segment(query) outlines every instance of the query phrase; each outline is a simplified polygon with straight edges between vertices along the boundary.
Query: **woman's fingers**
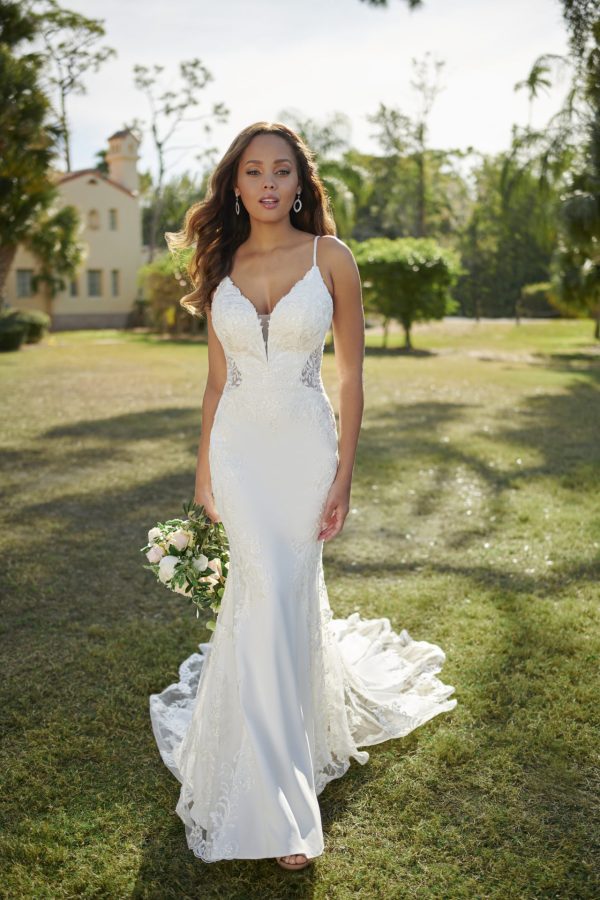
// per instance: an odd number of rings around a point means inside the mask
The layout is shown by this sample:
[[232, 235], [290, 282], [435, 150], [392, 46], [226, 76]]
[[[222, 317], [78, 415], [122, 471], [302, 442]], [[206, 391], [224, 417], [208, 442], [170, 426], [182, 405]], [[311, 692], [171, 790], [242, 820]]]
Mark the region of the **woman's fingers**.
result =
[[208, 496], [204, 494], [194, 500], [196, 503], [203, 506], [209, 518], [215, 523], [221, 521], [220, 517], [215, 505], [212, 494]]
[[325, 518], [323, 526], [318, 536], [318, 540], [330, 540], [340, 532], [343, 524], [339, 508], [335, 507], [328, 518]]

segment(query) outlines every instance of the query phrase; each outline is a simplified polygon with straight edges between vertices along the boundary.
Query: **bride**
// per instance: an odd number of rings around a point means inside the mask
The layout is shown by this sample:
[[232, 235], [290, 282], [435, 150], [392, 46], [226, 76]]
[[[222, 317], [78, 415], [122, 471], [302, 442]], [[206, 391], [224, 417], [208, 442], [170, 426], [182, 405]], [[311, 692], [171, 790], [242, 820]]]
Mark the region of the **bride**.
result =
[[[324, 577], [322, 545], [340, 534], [349, 511], [352, 479], [363, 412], [364, 320], [359, 272], [351, 250], [335, 236], [335, 226], [313, 153], [296, 133], [281, 123], [257, 122], [239, 133], [212, 174], [206, 197], [188, 210], [182, 232], [166, 234], [170, 247], [195, 247], [188, 271], [195, 289], [180, 301], [193, 314], [207, 318], [208, 364], [196, 474], [195, 497], [213, 521], [222, 521], [229, 541], [230, 563], [217, 623], [209, 641], [179, 665], [179, 681], [150, 696], [151, 722], [161, 757], [181, 785], [176, 811], [184, 823], [188, 847], [202, 860], [274, 858], [285, 869], [303, 869], [325, 850], [318, 797], [328, 782], [345, 774], [352, 758], [364, 765], [370, 756], [362, 747], [405, 735], [436, 715], [455, 707], [454, 688], [436, 678], [446, 658], [441, 647], [392, 630], [389, 619], [333, 618]], [[339, 428], [320, 375], [324, 342], [331, 327], [339, 386]]]

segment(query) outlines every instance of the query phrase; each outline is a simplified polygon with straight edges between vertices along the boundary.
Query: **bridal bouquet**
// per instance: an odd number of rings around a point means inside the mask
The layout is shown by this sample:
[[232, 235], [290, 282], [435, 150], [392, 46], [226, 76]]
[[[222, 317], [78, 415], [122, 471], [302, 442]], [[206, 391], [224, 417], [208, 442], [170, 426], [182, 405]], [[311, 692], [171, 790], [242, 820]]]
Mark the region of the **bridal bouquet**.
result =
[[[141, 549], [149, 563], [143, 567], [152, 570], [159, 581], [171, 590], [189, 598], [197, 606], [196, 615], [209, 607], [217, 616], [223, 594], [229, 565], [229, 553], [227, 537], [222, 522], [213, 522], [206, 513], [204, 507], [192, 501], [183, 506], [186, 519], [175, 518], [158, 524], [148, 532], [148, 543]], [[214, 631], [216, 619], [207, 622], [207, 628]]]

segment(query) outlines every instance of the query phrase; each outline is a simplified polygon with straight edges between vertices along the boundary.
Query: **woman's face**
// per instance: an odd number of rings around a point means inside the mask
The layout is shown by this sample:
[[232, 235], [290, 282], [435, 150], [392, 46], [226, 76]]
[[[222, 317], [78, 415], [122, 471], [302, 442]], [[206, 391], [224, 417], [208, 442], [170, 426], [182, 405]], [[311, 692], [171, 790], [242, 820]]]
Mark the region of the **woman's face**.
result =
[[[241, 201], [251, 217], [266, 222], [275, 222], [289, 215], [299, 184], [298, 172], [293, 153], [287, 141], [278, 135], [262, 134], [253, 138], [244, 151], [240, 159], [236, 188], [239, 193]], [[276, 202], [269, 202], [267, 198], [275, 198]]]

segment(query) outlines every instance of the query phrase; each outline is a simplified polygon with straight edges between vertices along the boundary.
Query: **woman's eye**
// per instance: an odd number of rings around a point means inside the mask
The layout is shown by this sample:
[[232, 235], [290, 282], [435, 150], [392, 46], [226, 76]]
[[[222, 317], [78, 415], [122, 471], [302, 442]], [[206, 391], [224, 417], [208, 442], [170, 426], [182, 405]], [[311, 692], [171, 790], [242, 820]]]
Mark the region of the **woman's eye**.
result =
[[[282, 169], [275, 174], [279, 174], [282, 173], [286, 175], [290, 175], [290, 170]], [[245, 174], [250, 175], [257, 173], [259, 174], [259, 170], [254, 169], [252, 170], [248, 170]]]

